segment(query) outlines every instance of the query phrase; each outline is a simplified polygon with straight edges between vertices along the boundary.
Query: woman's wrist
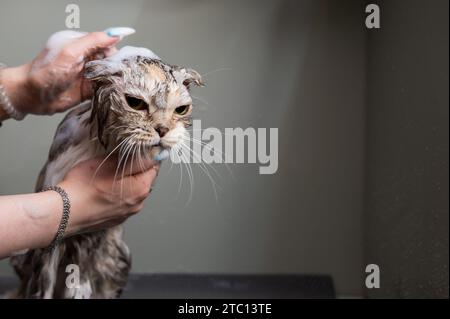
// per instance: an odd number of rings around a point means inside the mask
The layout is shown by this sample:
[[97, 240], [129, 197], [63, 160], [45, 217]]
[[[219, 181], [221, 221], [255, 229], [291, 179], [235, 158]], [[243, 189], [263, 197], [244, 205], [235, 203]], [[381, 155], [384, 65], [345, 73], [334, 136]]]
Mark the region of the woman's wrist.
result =
[[[0, 80], [6, 94], [14, 109], [24, 115], [28, 113], [26, 110], [30, 104], [31, 105], [33, 99], [31, 96], [34, 91], [31, 86], [29, 78], [29, 74], [30, 64], [25, 64], [20, 66], [15, 67], [7, 68], [0, 70], [1, 73]], [[0, 120], [4, 120], [10, 118], [10, 114], [9, 114], [2, 108], [0, 108]]]
[[38, 247], [41, 248], [47, 247], [52, 241], [58, 229], [59, 224], [63, 207], [60, 195], [53, 191], [46, 191], [46, 192], [24, 195], [28, 197], [26, 200], [21, 201], [21, 203], [26, 220], [28, 226], [31, 234], [35, 234], [36, 238], [36, 243], [34, 248]]
[[1, 106], [0, 108], [0, 122], [4, 121], [5, 120], [9, 119], [10, 116], [9, 115]]
[[58, 185], [66, 191], [70, 199], [71, 211], [69, 222], [65, 232], [66, 237], [72, 236], [84, 232], [97, 224], [101, 223], [103, 219], [101, 217], [105, 212], [105, 206], [108, 207], [106, 202], [99, 202], [98, 198], [94, 194], [91, 189], [87, 188], [85, 184], [81, 184], [77, 181], [69, 180], [65, 180], [58, 184]]
[[76, 187], [73, 187], [69, 181], [63, 181], [57, 185], [66, 191], [70, 200], [71, 209], [71, 213], [70, 217], [65, 233], [66, 237], [76, 234], [79, 230], [78, 223], [79, 225], [79, 216], [78, 212], [80, 211], [80, 205], [83, 205], [84, 202], [90, 199], [84, 198], [82, 191], [79, 195], [76, 191]]

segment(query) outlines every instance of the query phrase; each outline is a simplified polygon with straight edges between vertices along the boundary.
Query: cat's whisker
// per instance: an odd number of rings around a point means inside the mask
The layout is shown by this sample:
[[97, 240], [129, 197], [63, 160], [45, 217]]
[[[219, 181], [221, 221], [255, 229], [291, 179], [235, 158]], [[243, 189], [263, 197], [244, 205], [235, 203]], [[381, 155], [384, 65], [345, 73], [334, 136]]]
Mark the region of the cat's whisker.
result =
[[233, 179], [234, 177], [234, 175], [231, 169], [227, 163], [226, 162], [227, 157], [226, 153], [219, 150], [218, 150], [207, 143], [206, 143], [203, 141], [191, 137], [188, 139], [194, 143], [200, 144], [202, 146], [206, 148], [210, 151], [213, 151], [215, 156], [217, 152], [219, 156], [220, 155], [221, 162], [224, 164], [232, 177]]
[[[191, 128], [187, 128], [186, 131], [190, 133], [193, 132], [198, 132], [196, 131], [203, 132], [209, 130], [208, 128], [197, 129], [193, 129], [191, 126]], [[228, 133], [221, 131], [221, 135], [222, 133], [224, 136], [228, 136], [233, 137], [236, 135]]]
[[127, 155], [126, 155], [124, 163], [122, 168], [121, 181], [121, 199], [123, 196], [123, 184], [125, 172], [125, 170], [128, 160], [129, 156], [131, 152], [134, 148], [134, 143], [132, 142], [131, 141], [130, 146], [127, 151]]
[[[191, 137], [187, 139], [190, 141], [192, 141], [192, 143], [196, 143], [204, 147], [210, 151], [213, 151], [214, 153], [214, 157], [217, 155], [221, 160], [221, 161], [225, 166], [232, 178], [235, 179], [234, 175], [230, 167], [226, 162], [226, 159], [227, 157], [225, 153], [212, 147], [212, 146], [200, 140], [198, 140]], [[222, 178], [219, 173], [220, 178]], [[212, 164], [207, 164], [210, 165]]]
[[[193, 155], [195, 154], [197, 157], [196, 159], [206, 168], [205, 164], [209, 165], [213, 170], [219, 178], [223, 178], [222, 177], [218, 172], [211, 164], [203, 162], [200, 155], [194, 152], [193, 149], [189, 149], [192, 151]], [[191, 141], [194, 143], [198, 142], [198, 144], [205, 146], [210, 146], [205, 143], [201, 141], [199, 141], [195, 139], [185, 139], [185, 141]]]
[[[122, 146], [120, 149], [120, 156], [116, 169], [113, 181], [113, 187], [114, 187], [119, 169], [128, 149], [130, 146], [130, 144], [126, 143], [124, 148], [122, 144]], [[129, 141], [134, 136], [130, 136], [125, 140]], [[123, 165], [125, 165], [124, 163]]]
[[190, 166], [189, 160], [190, 159], [186, 158], [186, 154], [182, 153], [182, 158], [186, 160], [183, 161], [185, 162], [181, 161], [186, 167], [186, 169], [188, 176], [190, 184], [190, 191], [189, 195], [188, 200], [185, 205], [185, 207], [189, 205], [193, 198], [194, 184], [193, 174], [192, 169]]
[[[173, 147], [172, 147], [170, 151], [172, 154], [172, 156], [176, 156], [175, 160], [179, 163], [181, 164], [182, 159], [181, 158], [179, 154], [181, 146], [177, 144]], [[176, 199], [178, 199], [180, 194], [182, 184], [183, 176], [183, 170], [182, 172], [183, 166], [181, 165], [179, 165], [180, 169], [179, 168], [180, 173], [179, 184], [178, 186]], [[172, 160], [171, 163], [171, 169], [172, 167], [174, 162]]]
[[140, 170], [143, 171], [144, 171], [144, 165], [143, 158], [145, 155], [145, 151], [144, 142], [142, 141], [140, 141], [139, 146], [139, 160]]
[[143, 143], [143, 156], [145, 161], [148, 162], [146, 161], [151, 161], [152, 159], [150, 158], [148, 152], [149, 154], [149, 149], [146, 144]]
[[222, 68], [214, 69], [214, 70], [207, 72], [203, 74], [201, 74], [202, 77], [206, 77], [208, 75], [219, 72], [224, 71], [230, 71], [233, 69], [228, 67], [224, 67]]
[[[170, 167], [168, 171], [168, 173], [169, 175], [172, 170], [173, 166], [173, 161], [170, 161]], [[173, 150], [173, 148], [170, 149]]]
[[205, 100], [199, 97], [195, 96], [191, 94], [191, 96], [192, 98], [197, 100], [206, 105], [209, 105], [209, 103]]
[[183, 166], [186, 167], [186, 172], [188, 176], [189, 185], [190, 187], [190, 191], [188, 199], [186, 203], [185, 202], [185, 207], [190, 203], [193, 196], [193, 178], [191, 174], [192, 171], [188, 165], [189, 161], [189, 159], [186, 155], [182, 150], [182, 143], [178, 144], [177, 143], [176, 156], [178, 157], [180, 165], [180, 181], [177, 194], [177, 198], [180, 194], [181, 188], [182, 187], [183, 175], [183, 170], [184, 172]]
[[114, 148], [105, 158], [99, 165], [94, 173], [92, 178], [91, 181], [92, 182], [95, 178], [97, 174], [101, 167], [107, 160], [122, 144], [126, 142], [126, 139], [125, 139]]
[[[206, 168], [205, 164], [209, 165], [213, 170], [218, 177], [221, 178], [223, 177], [218, 173], [218, 172], [211, 164], [203, 162], [200, 155], [196, 153], [191, 149], [193, 148], [188, 147], [188, 149], [192, 152], [193, 156], [197, 156], [196, 159], [199, 163], [201, 167], [202, 164], [205, 169], [207, 169]], [[204, 146], [209, 146], [205, 143], [203, 142], [189, 137], [188, 134], [185, 134], [183, 138], [183, 141], [189, 142], [188, 146], [189, 145], [191, 140], [193, 143], [199, 141], [197, 142], [201, 142], [197, 144], [203, 145], [201, 144], [202, 142]], [[215, 153], [214, 155], [216, 155]]]
[[[209, 150], [214, 151], [214, 153], [219, 153], [219, 155], [225, 155], [225, 153], [221, 152], [221, 151], [214, 148], [214, 150], [212, 146], [205, 142], [191, 137], [187, 139], [188, 140], [198, 144], [202, 146], [203, 146]], [[223, 159], [225, 159], [224, 157]]]
[[120, 126], [115, 126], [110, 132], [112, 133], [119, 129], [123, 128], [127, 128], [130, 127], [126, 125], [122, 125]]
[[137, 147], [137, 143], [135, 143], [134, 146], [132, 155], [131, 159], [131, 163], [130, 168], [129, 175], [132, 175], [133, 171], [134, 156], [135, 156], [136, 151]]
[[199, 166], [204, 168], [207, 169], [206, 165], [208, 165], [219, 178], [222, 179], [222, 177], [216, 169], [211, 164], [203, 162], [201, 159], [200, 155], [198, 155], [191, 147], [190, 150], [194, 158], [194, 159], [198, 161]]
[[145, 143], [144, 141], [140, 141], [139, 144], [139, 158], [138, 156], [140, 170], [143, 171], [144, 171], [144, 167], [145, 167], [144, 163], [145, 155]]
[[[204, 171], [206, 171], [209, 173], [208, 169], [206, 165], [208, 165], [216, 174], [219, 178], [223, 178], [221, 176], [214, 167], [210, 164], [202, 162], [200, 157], [194, 150], [190, 148], [189, 150], [192, 154], [194, 158], [195, 159], [199, 161], [201, 163], [197, 163], [199, 164], [200, 168], [204, 168]], [[216, 186], [220, 188], [219, 184], [217, 182], [213, 181], [213, 182]]]
[[[177, 198], [179, 197], [181, 190], [182, 183], [183, 179], [183, 166], [181, 165], [179, 165], [180, 169], [180, 180], [178, 189], [177, 194]], [[177, 151], [176, 155], [180, 161], [181, 164], [181, 157], [178, 153]]]
[[[206, 166], [200, 161], [199, 166], [201, 170], [205, 173], [210, 180], [212, 184], [215, 196], [217, 202], [218, 200], [216, 185], [218, 187], [220, 187], [214, 180], [214, 179], [209, 172]], [[179, 144], [182, 145], [191, 155], [192, 153], [193, 157], [198, 159], [198, 155], [190, 148], [187, 145], [183, 144]]]

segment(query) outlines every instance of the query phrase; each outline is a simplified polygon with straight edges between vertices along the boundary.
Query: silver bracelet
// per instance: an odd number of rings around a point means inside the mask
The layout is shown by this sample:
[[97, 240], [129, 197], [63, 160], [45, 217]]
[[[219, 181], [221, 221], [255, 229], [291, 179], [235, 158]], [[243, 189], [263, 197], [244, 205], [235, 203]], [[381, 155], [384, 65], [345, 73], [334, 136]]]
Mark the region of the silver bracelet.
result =
[[53, 240], [47, 248], [47, 251], [51, 252], [61, 241], [63, 239], [65, 231], [67, 227], [69, 219], [71, 206], [69, 198], [67, 193], [61, 187], [57, 186], [48, 186], [40, 191], [43, 192], [51, 190], [56, 192], [62, 197], [63, 205], [63, 211], [61, 220], [56, 234]]
[[13, 105], [8, 96], [6, 92], [5, 88], [1, 83], [1, 69], [6, 68], [6, 65], [0, 63], [0, 107], [12, 118], [19, 121], [24, 119], [25, 115], [17, 110]]

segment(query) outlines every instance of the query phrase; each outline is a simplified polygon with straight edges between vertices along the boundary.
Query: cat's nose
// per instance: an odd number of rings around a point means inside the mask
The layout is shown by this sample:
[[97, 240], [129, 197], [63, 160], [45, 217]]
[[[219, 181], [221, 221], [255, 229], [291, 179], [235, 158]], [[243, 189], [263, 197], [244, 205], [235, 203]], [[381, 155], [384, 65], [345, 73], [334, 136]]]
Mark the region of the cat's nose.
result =
[[155, 129], [161, 138], [165, 136], [169, 130], [166, 126], [160, 125], [158, 125]]

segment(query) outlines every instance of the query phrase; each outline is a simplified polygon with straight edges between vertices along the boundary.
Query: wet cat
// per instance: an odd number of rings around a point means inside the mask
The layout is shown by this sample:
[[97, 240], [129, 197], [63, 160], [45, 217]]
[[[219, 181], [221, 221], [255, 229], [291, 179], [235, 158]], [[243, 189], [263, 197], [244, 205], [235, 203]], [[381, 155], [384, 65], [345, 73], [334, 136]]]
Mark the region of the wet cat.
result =
[[[125, 47], [113, 56], [106, 59], [91, 61], [86, 64], [84, 76], [93, 83], [95, 92], [92, 100], [81, 104], [68, 113], [57, 129], [47, 162], [41, 172], [37, 185], [37, 190], [60, 182], [68, 171], [79, 162], [100, 155], [106, 155], [116, 151], [122, 155], [123, 165], [131, 156], [142, 157], [165, 157], [182, 143], [191, 120], [192, 100], [189, 91], [191, 85], [202, 85], [201, 76], [194, 70], [167, 64], [149, 50], [143, 48]], [[122, 225], [92, 233], [76, 235], [65, 239], [51, 253], [41, 249], [32, 250], [23, 255], [12, 257], [11, 262], [20, 278], [21, 284], [14, 297], [21, 298], [114, 298], [119, 296], [126, 283], [131, 264], [130, 253], [122, 238]], [[68, 288], [65, 283], [67, 275], [66, 267], [71, 264], [78, 265], [80, 272], [80, 284], [78, 288]]]

